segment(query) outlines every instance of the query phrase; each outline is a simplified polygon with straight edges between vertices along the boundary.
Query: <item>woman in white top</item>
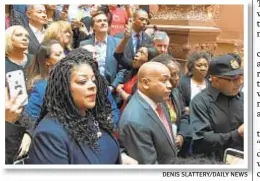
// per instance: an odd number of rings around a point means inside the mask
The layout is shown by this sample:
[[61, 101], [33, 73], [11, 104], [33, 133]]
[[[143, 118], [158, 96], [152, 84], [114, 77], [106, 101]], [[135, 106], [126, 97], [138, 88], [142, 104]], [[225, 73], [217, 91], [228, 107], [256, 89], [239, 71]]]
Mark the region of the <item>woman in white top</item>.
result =
[[210, 54], [206, 52], [195, 52], [189, 56], [187, 61], [188, 61], [187, 65], [188, 73], [184, 76], [181, 78], [180, 83], [178, 88], [179, 88], [183, 98], [184, 104], [185, 106], [189, 106], [190, 101], [200, 92], [205, 88], [206, 88], [209, 82], [206, 78], [208, 71], [209, 62], [211, 58]]

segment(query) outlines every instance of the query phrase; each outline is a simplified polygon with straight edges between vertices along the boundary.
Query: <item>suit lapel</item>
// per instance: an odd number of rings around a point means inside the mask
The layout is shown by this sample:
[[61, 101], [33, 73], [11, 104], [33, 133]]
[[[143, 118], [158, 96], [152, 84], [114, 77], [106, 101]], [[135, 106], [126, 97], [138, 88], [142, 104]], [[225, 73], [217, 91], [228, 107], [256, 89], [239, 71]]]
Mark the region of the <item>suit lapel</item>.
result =
[[116, 142], [118, 149], [118, 154], [119, 152], [118, 158], [116, 164], [122, 164], [121, 153], [120, 149], [120, 145], [116, 138], [112, 135], [113, 134], [108, 133], [114, 140]]
[[133, 52], [130, 54], [135, 55], [134, 50], [133, 46], [134, 48], [133, 43], [133, 41], [132, 36], [131, 36], [128, 42], [128, 45], [125, 47], [129, 47], [128, 51], [129, 51]]
[[27, 26], [27, 30], [30, 36], [30, 40], [33, 45], [33, 46], [37, 46], [39, 43], [39, 42], [35, 35], [31, 29], [29, 25]]
[[108, 34], [107, 36], [107, 44], [106, 44], [107, 46], [106, 51], [105, 66], [105, 74], [109, 74], [108, 73], [107, 71], [111, 71], [109, 70], [109, 66], [107, 65], [111, 64], [110, 60], [109, 59], [112, 55], [110, 54], [114, 53], [113, 49], [111, 48], [114, 47], [113, 42], [110, 36]]
[[[140, 96], [138, 92], [136, 92], [136, 97], [142, 105], [146, 111], [147, 113], [156, 124], [164, 133], [167, 139], [169, 144], [170, 144], [172, 149], [175, 151], [174, 146], [168, 133], [160, 119], [158, 118], [157, 114], [153, 111], [151, 106]], [[166, 113], [165, 114], [165, 109], [164, 112], [164, 113], [169, 123], [169, 115], [168, 117]]]
[[150, 40], [148, 35], [144, 32], [142, 32], [142, 44], [147, 44], [152, 43], [148, 40]]
[[179, 101], [177, 97], [175, 96], [174, 91], [177, 91], [174, 89], [171, 93], [171, 100], [173, 104], [176, 114], [176, 124], [177, 122], [180, 117], [181, 113], [179, 112], [182, 110], [180, 110], [178, 105], [177, 105]]
[[76, 142], [77, 144], [84, 156], [86, 157], [90, 164], [98, 164], [99, 162], [96, 156], [93, 151], [88, 147], [90, 146], [82, 145], [84, 144], [78, 142], [77, 140]]
[[95, 36], [94, 36], [88, 41], [91, 42], [86, 44], [90, 44], [94, 46], [95, 46]]

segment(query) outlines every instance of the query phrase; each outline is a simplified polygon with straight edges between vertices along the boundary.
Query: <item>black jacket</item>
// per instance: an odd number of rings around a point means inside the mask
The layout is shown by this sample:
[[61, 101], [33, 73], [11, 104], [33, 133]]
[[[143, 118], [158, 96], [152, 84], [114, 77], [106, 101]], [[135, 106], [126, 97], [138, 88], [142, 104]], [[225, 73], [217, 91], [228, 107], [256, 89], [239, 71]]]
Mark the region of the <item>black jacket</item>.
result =
[[[191, 99], [191, 76], [186, 75], [184, 76], [180, 79], [180, 82], [178, 88], [180, 92], [181, 96], [183, 100], [182, 100], [184, 103], [184, 107], [189, 106]], [[207, 78], [206, 80], [205, 78], [207, 86], [207, 88], [210, 83]]]
[[201, 153], [207, 156], [214, 156], [218, 159], [222, 161], [225, 149], [230, 148], [238, 149], [239, 150], [243, 150], [243, 138], [240, 137], [237, 130], [244, 122], [244, 108], [243, 93], [241, 92], [234, 96], [226, 96], [221, 93], [216, 89], [210, 85], [205, 89], [194, 98], [191, 102], [190, 107], [190, 123], [192, 127], [193, 131], [193, 148], [195, 153]]
[[25, 127], [23, 127], [19, 125], [10, 123], [6, 121], [5, 122], [5, 159], [5, 164], [12, 164], [16, 159], [17, 154], [22, 140], [24, 134], [26, 130]]

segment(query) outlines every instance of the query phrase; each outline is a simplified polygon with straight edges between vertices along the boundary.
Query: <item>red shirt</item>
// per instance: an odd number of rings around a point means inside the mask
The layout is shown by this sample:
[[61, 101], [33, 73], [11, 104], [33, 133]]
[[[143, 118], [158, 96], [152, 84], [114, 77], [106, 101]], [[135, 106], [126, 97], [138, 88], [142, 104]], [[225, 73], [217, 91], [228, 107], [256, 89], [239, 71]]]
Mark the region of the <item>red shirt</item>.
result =
[[127, 24], [128, 20], [128, 16], [125, 10], [126, 9], [121, 8], [117, 8], [113, 11], [111, 11], [112, 15], [112, 18], [110, 30], [110, 35], [113, 36], [118, 33], [124, 32], [125, 30], [125, 25]]
[[[124, 91], [129, 94], [131, 95], [133, 94], [133, 90], [132, 89], [135, 84], [137, 81], [137, 75], [136, 75], [132, 77], [129, 81], [124, 84]], [[127, 104], [127, 100], [126, 102], [125, 100], [120, 110], [122, 113], [124, 109]]]
[[5, 18], [5, 29], [6, 29], [11, 26], [10, 18], [11, 17], [7, 16]]

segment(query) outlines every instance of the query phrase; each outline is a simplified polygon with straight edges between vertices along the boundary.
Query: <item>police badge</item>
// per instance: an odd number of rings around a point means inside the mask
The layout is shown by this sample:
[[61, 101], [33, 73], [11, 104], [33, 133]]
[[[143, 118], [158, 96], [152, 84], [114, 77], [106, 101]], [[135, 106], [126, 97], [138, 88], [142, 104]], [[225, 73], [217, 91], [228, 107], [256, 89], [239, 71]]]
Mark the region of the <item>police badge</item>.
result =
[[233, 70], [234, 69], [239, 69], [240, 67], [237, 61], [236, 60], [232, 60], [231, 59], [230, 64]]

